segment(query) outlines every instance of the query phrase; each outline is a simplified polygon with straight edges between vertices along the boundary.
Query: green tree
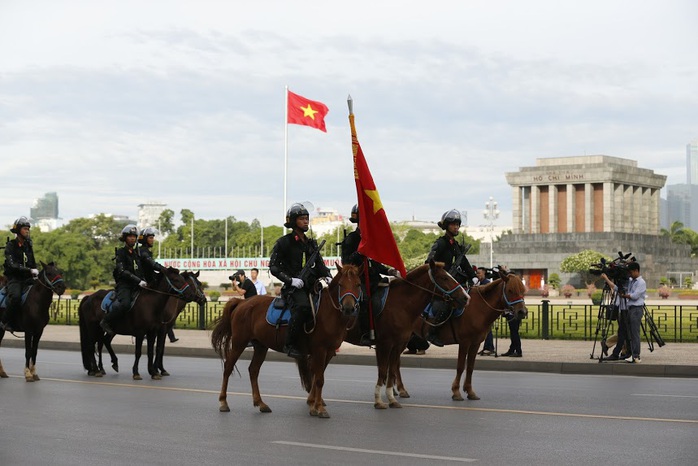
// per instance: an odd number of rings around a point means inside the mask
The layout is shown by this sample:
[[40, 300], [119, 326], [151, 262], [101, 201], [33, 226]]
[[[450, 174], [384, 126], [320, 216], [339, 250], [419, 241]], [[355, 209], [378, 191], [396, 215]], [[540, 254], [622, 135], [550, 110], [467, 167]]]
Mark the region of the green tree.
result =
[[567, 273], [578, 273], [586, 285], [594, 283], [599, 278], [589, 272], [589, 271], [593, 264], [598, 264], [604, 257], [607, 261], [611, 260], [599, 252], [591, 250], [584, 250], [577, 254], [569, 256], [562, 261], [560, 265], [560, 271]]
[[165, 209], [160, 215], [158, 219], [158, 224], [157, 226], [161, 234], [166, 235], [170, 235], [175, 231], [174, 226], [174, 212], [170, 209]]

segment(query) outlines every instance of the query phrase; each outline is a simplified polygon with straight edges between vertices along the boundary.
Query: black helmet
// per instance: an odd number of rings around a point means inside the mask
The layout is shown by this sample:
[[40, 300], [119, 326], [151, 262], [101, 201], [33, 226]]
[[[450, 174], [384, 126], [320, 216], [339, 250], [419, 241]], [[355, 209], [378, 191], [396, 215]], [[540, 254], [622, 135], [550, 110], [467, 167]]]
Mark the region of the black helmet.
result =
[[15, 220], [13, 225], [10, 230], [13, 233], [18, 234], [21, 228], [26, 227], [32, 228], [29, 222], [29, 221], [26, 217], [22, 216]]
[[286, 221], [284, 225], [287, 228], [294, 228], [296, 221], [297, 217], [302, 216], [309, 216], [309, 212], [303, 205], [299, 203], [294, 203], [288, 210], [286, 216]]
[[136, 225], [130, 224], [129, 224], [122, 229], [121, 234], [119, 238], [120, 241], [124, 242], [127, 236], [138, 236], [138, 229]]
[[437, 223], [439, 227], [443, 230], [447, 229], [449, 224], [456, 223], [460, 226], [461, 224], [461, 215], [459, 211], [455, 209], [445, 212], [442, 216], [441, 221]]
[[352, 207], [351, 214], [350, 219], [349, 219], [351, 223], [358, 223], [359, 219], [359, 215], [358, 204], [356, 204]]
[[151, 227], [147, 227], [141, 231], [138, 237], [138, 242], [144, 245], [146, 244], [147, 237], [152, 236], [156, 236], [157, 232], [157, 230]]

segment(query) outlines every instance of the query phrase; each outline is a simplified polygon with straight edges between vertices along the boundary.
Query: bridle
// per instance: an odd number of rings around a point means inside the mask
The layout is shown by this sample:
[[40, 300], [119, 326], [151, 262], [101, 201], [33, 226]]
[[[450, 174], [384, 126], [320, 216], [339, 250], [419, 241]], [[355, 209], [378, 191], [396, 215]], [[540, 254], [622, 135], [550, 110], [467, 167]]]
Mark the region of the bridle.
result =
[[[64, 281], [61, 275], [57, 274], [53, 279], [49, 279], [45, 269], [43, 269], [39, 276], [37, 282], [46, 288], [56, 293], [55, 286], [59, 283]], [[43, 276], [43, 280], [41, 279]]]
[[330, 302], [335, 309], [341, 311], [342, 305], [343, 300], [349, 296], [353, 297], [355, 299], [355, 303], [354, 308], [356, 309], [360, 304], [360, 302], [363, 297], [363, 291], [361, 287], [359, 287], [359, 292], [358, 297], [354, 292], [350, 291], [342, 292], [342, 288], [341, 283], [337, 283], [337, 304], [333, 301], [332, 296], [329, 297]]
[[[401, 279], [405, 282], [430, 294], [434, 297], [443, 299], [446, 303], [454, 300], [452, 294], [461, 289], [467, 297], [467, 293], [461, 284], [445, 270], [444, 270], [453, 281], [455, 285], [452, 289], [448, 290], [438, 284], [434, 276], [431, 268], [429, 268], [428, 275], [431, 282], [434, 285], [435, 291], [422, 286], [420, 284], [410, 281], [405, 278]], [[438, 294], [435, 290], [438, 290]]]
[[510, 301], [506, 295], [506, 281], [502, 280], [502, 299], [506, 305], [506, 308], [502, 309], [498, 309], [489, 304], [482, 292], [479, 286], [471, 288], [477, 290], [477, 291], [483, 299], [483, 302], [492, 310], [501, 314], [505, 313], [508, 311], [514, 312], [513, 305], [524, 302], [524, 297], [520, 295], [515, 298], [514, 300]]

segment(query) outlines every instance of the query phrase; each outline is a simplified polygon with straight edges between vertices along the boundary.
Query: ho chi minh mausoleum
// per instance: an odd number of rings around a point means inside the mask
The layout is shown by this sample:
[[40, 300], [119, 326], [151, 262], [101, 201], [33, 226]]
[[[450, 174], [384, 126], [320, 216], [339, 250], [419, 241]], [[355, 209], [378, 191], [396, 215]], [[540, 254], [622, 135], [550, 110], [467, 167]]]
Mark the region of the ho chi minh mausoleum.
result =
[[[513, 230], [494, 243], [494, 264], [506, 264], [511, 270], [521, 273], [532, 290], [540, 288], [551, 273], [558, 273], [564, 283], [582, 286], [579, 275], [560, 273], [559, 266], [564, 258], [587, 249], [598, 251], [612, 258], [617, 257], [617, 251], [632, 252], [641, 265], [642, 274], [651, 289], [658, 287], [659, 278], [681, 273], [694, 273], [698, 268], [698, 261], [690, 259], [690, 246], [673, 244], [660, 235], [659, 218], [660, 191], [665, 184], [666, 176], [657, 174], [652, 170], [638, 167], [637, 161], [602, 155], [537, 159], [535, 167], [524, 167], [516, 172], [506, 173], [506, 180], [512, 187], [513, 203]], [[483, 244], [480, 255], [471, 257], [471, 262], [479, 264], [489, 263], [488, 245]]]

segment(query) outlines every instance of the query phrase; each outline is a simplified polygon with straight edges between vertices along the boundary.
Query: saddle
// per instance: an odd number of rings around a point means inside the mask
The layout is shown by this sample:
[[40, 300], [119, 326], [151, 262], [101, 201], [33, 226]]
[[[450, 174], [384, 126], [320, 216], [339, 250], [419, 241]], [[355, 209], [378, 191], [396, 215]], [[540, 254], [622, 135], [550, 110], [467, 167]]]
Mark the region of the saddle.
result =
[[[435, 312], [434, 314], [432, 302], [430, 302], [425, 308], [421, 315], [425, 319], [432, 319], [436, 317]], [[463, 315], [464, 311], [464, 307], [460, 307], [453, 310], [450, 317], [459, 317]]]
[[[101, 303], [101, 309], [106, 313], [112, 312], [111, 311], [114, 303], [116, 299], [116, 295], [114, 290], [110, 290], [107, 294], [103, 299]], [[133, 308], [134, 304], [140, 293], [139, 291], [134, 294], [129, 307], [129, 312]]]
[[[6, 308], [6, 306], [5, 302], [7, 298], [7, 292], [6, 287], [4, 287], [0, 289], [0, 308]], [[22, 295], [21, 302], [23, 304], [25, 303], [29, 292], [31, 289], [33, 285], [30, 285]]]
[[[273, 299], [267, 310], [266, 317], [266, 321], [271, 325], [277, 327], [287, 325], [291, 315], [290, 310], [290, 306], [286, 298], [282, 293], [282, 295]], [[310, 296], [310, 297], [315, 310], [318, 308], [321, 294], [321, 292]]]

